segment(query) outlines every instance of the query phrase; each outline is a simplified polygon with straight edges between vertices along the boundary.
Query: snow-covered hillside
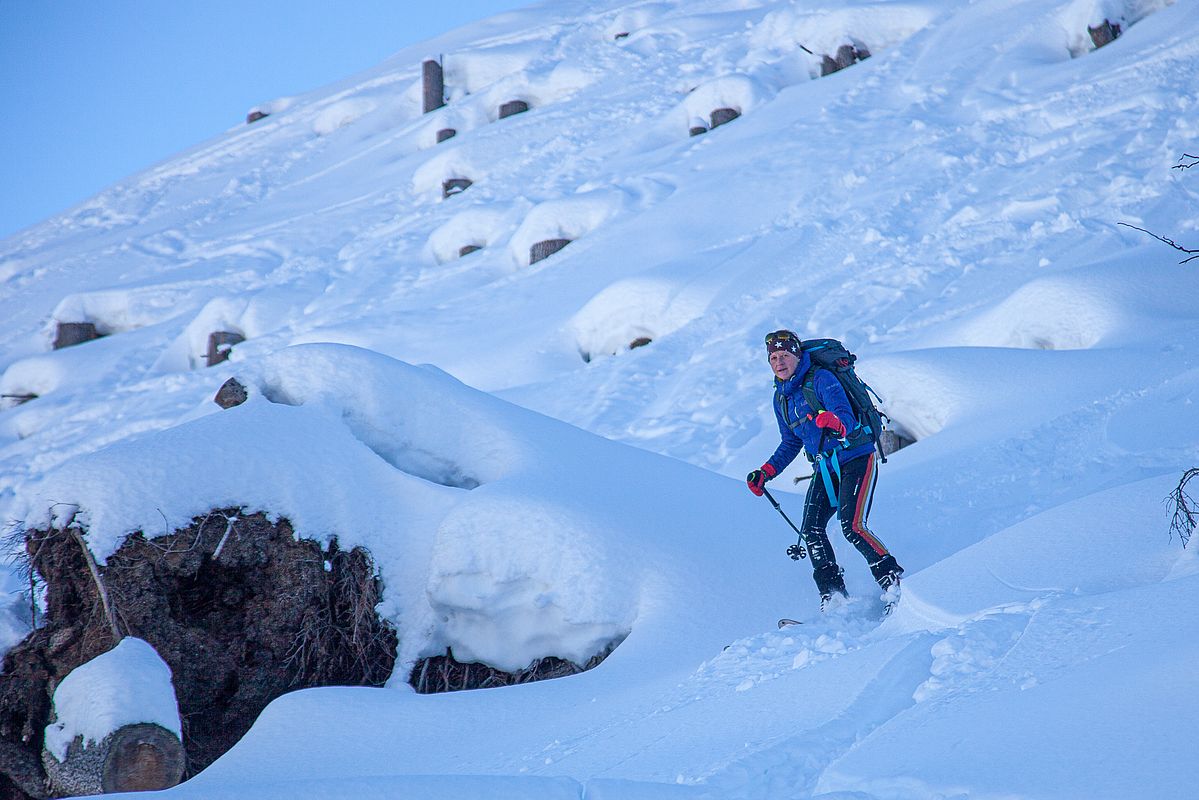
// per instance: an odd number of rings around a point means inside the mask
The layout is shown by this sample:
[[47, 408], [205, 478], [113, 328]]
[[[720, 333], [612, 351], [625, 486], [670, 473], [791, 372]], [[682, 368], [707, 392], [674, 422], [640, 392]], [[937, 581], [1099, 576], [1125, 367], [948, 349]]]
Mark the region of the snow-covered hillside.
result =
[[[387, 583], [382, 610], [400, 632], [399, 666], [387, 689], [309, 689], [276, 700], [239, 745], [172, 797], [781, 798], [1184, 798], [1199, 795], [1193, 752], [1199, 733], [1199, 561], [1170, 534], [1164, 499], [1199, 458], [1199, 264], [1121, 221], [1199, 248], [1199, 170], [1178, 169], [1199, 146], [1199, 6], [1166, 0], [778, 0], [561, 0], [492, 18], [399, 53], [375, 69], [305, 96], [263, 100], [269, 115], [131, 177], [76, 208], [0, 242], [0, 518], [38, 525], [76, 513], [100, 562], [133, 530], [163, 533], [215, 507], [286, 515], [300, 534], [370, 547]], [[877, 589], [860, 559], [836, 536], [853, 603], [822, 617], [808, 568], [783, 554], [795, 534], [742, 481], [778, 444], [762, 335], [778, 326], [845, 340], [909, 446], [883, 465], [871, 523], [907, 570], [900, 606], [880, 624]], [[581, 660], [617, 644], [601, 666], [568, 679], [428, 697], [406, 685], [415, 659], [446, 651], [513, 670], [545, 654]], [[444, 60], [447, 105], [422, 114], [421, 61]], [[771, 485], [786, 511], [799, 519], [807, 464], [802, 458]], [[58, 323], [92, 323], [103, 338], [54, 351]], [[251, 389], [246, 404], [222, 411], [210, 399], [231, 375]], [[822, 78], [821, 57], [846, 44], [871, 57]], [[225, 363], [205, 366], [212, 332], [242, 336]], [[1109, 19], [1124, 35], [1098, 50], [1086, 30]], [[25, 635], [14, 603], [5, 621], [5, 647]], [[568, 245], [534, 263], [535, 244], [569, 239]], [[518, 99], [530, 110], [500, 119], [500, 106]], [[711, 128], [719, 108], [740, 116]], [[780, 615], [805, 625], [776, 631]]]

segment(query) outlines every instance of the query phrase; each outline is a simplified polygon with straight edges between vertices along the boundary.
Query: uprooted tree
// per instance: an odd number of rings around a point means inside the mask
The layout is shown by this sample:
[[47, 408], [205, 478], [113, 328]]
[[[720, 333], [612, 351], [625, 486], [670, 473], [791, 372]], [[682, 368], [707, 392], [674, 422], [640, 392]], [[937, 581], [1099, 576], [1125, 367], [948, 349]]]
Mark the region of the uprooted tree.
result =
[[73, 669], [112, 648], [125, 635], [148, 641], [171, 669], [181, 717], [188, 776], [200, 771], [233, 745], [270, 701], [290, 690], [321, 685], [383, 685], [393, 670], [397, 641], [395, 629], [375, 612], [383, 589], [368, 552], [296, 538], [287, 520], [271, 521], [264, 514], [242, 515], [238, 509], [225, 509], [194, 520], [191, 526], [154, 539], [134, 533], [101, 565], [91, 556], [84, 529], [69, 523], [57, 529], [18, 531], [32, 579], [44, 585], [41, 625], [5, 655], [0, 680], [0, 798], [44, 797], [51, 793], [39, 760], [54, 687]]

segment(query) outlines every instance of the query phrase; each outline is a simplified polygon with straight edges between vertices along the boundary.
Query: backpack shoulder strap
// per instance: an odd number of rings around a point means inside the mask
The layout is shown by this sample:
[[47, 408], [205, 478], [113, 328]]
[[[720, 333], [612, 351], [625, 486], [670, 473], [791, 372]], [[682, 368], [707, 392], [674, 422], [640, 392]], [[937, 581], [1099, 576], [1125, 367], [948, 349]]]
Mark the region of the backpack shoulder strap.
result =
[[801, 384], [801, 388], [808, 405], [813, 409], [814, 415], [826, 410], [816, 394], [814, 383], [817, 367], [813, 364], [804, 377]]

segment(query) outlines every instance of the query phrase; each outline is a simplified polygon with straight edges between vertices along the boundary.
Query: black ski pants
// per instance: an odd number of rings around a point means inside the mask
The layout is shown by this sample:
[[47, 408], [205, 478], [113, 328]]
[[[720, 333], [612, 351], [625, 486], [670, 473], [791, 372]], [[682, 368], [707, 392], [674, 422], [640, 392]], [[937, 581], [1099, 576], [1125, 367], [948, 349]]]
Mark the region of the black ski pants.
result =
[[902, 571], [882, 542], [866, 526], [877, 478], [876, 453], [871, 453], [841, 464], [839, 479], [834, 470], [829, 469], [829, 477], [837, 498], [837, 507], [830, 501], [824, 478], [819, 470], [811, 479], [806, 498], [801, 531], [813, 566], [816, 583], [822, 594], [828, 594], [829, 584], [841, 591], [843, 586], [834, 551], [826, 531], [827, 525], [835, 513], [839, 516], [843, 535], [866, 560], [877, 580], [888, 573], [898, 573]]

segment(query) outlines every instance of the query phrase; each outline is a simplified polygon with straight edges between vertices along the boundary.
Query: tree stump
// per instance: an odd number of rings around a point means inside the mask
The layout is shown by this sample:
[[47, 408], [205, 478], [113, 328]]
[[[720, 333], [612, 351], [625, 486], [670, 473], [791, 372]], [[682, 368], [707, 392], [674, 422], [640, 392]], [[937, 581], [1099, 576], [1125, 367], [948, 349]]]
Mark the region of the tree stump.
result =
[[251, 124], [269, 116], [269, 114], [257, 109], [252, 111], [247, 115], [246, 122], [247, 124]]
[[466, 178], [453, 178], [443, 181], [443, 199], [460, 193], [464, 191], [472, 185], [473, 181]]
[[457, 132], [455, 128], [444, 128], [437, 131], [436, 136], [436, 140], [439, 144], [455, 136]]
[[562, 249], [569, 244], [571, 240], [558, 238], [560, 239], [550, 239], [535, 243], [530, 249], [530, 265], [547, 258]]
[[526, 112], [530, 109], [528, 103], [522, 100], [515, 100], [502, 104], [499, 108], [499, 120], [517, 114]]
[[444, 94], [444, 72], [441, 64], [437, 61], [431, 59], [423, 62], [422, 67], [423, 101], [423, 113], [427, 113], [445, 105]]
[[1121, 26], [1118, 24], [1105, 19], [1101, 25], [1093, 27], [1088, 26], [1088, 32], [1093, 43], [1096, 49], [1100, 48], [1116, 40], [1121, 34]]
[[56, 336], [53, 346], [55, 350], [97, 339], [102, 337], [94, 323], [88, 322], [79, 323], [67, 322], [58, 322]]
[[180, 741], [173, 733], [156, 724], [137, 723], [120, 727], [98, 743], [85, 744], [80, 735], [70, 744], [65, 761], [61, 762], [47, 750], [43, 750], [42, 761], [53, 788], [58, 795], [71, 796], [121, 792], [161, 790], [178, 784], [184, 773], [186, 757]]
[[477, 251], [483, 249], [480, 245], [471, 244], [463, 246], [459, 250], [459, 256], [460, 258]]
[[710, 114], [711, 129], [727, 123], [739, 117], [740, 111], [730, 108], [719, 108], [712, 111]]
[[233, 346], [245, 341], [245, 336], [235, 332], [218, 331], [209, 335], [206, 357], [207, 366], [211, 367], [228, 360]]

